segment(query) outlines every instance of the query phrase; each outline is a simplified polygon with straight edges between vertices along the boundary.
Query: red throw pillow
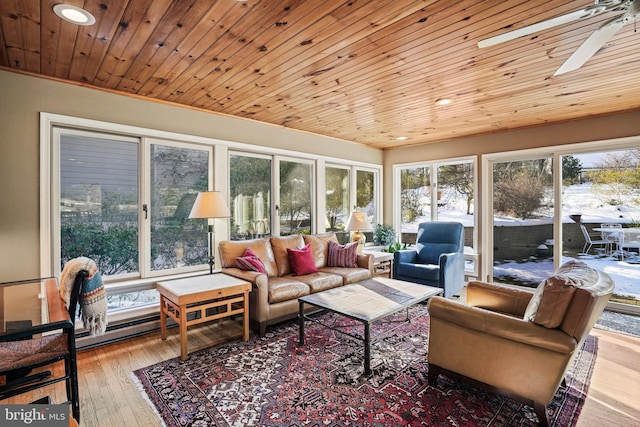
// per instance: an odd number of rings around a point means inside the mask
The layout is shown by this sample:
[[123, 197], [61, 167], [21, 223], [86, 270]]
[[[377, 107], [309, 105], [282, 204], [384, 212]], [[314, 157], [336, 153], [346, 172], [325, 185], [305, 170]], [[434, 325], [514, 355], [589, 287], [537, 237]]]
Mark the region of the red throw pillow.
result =
[[311, 245], [310, 243], [301, 249], [295, 249], [287, 248], [288, 255], [290, 264], [294, 272], [294, 275], [303, 275], [317, 272], [320, 271], [316, 268], [313, 256], [311, 250]]
[[247, 248], [244, 252], [242, 257], [236, 257], [236, 264], [240, 269], [248, 271], [256, 271], [265, 274], [267, 274], [266, 268], [263, 262], [259, 258], [251, 249]]
[[329, 245], [327, 262], [327, 266], [332, 267], [346, 267], [353, 268], [357, 267], [357, 248], [358, 242], [349, 243], [343, 246], [333, 241], [329, 241]]

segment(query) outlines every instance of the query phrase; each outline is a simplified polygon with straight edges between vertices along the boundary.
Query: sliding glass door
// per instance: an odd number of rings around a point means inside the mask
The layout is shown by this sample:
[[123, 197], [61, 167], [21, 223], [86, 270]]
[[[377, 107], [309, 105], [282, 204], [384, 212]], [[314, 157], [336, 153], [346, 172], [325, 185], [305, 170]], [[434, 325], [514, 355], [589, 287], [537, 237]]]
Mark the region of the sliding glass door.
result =
[[536, 155], [528, 152], [489, 156], [485, 164], [490, 175], [488, 188], [491, 195], [490, 240], [482, 244], [487, 253], [484, 266], [491, 274], [488, 279], [500, 282], [535, 287], [561, 264], [570, 260], [579, 260], [594, 268], [609, 274], [617, 285], [611, 301], [620, 303], [619, 307], [640, 306], [640, 200], [640, 149], [622, 145], [615, 149], [602, 150], [602, 144], [590, 143], [581, 150], [569, 147], [552, 154]]
[[563, 227], [563, 260], [578, 259], [597, 269], [604, 271], [611, 275], [617, 285], [612, 301], [640, 307], [640, 149], [626, 149], [612, 151], [576, 152], [563, 155], [562, 211]]

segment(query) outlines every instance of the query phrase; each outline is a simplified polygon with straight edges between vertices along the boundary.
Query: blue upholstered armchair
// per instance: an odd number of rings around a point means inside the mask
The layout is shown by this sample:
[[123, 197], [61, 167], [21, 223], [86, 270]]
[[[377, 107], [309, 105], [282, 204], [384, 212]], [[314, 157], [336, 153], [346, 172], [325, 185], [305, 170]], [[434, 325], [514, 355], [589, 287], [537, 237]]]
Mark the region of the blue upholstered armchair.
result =
[[415, 248], [410, 250], [402, 250], [394, 252], [393, 277], [397, 279], [443, 288], [445, 297], [449, 297], [458, 293], [464, 285], [464, 228], [462, 224], [457, 222], [425, 222], [419, 224]]

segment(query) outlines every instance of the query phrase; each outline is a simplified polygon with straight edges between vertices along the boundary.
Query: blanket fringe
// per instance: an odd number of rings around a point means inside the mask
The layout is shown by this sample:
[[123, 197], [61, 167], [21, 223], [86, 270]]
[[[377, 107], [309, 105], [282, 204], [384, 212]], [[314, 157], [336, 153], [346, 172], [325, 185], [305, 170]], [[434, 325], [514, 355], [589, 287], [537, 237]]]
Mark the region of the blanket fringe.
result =
[[106, 316], [101, 316], [97, 317], [93, 316], [92, 317], [82, 315], [82, 320], [85, 327], [88, 331], [91, 336], [99, 335], [103, 335], [106, 331], [107, 323]]

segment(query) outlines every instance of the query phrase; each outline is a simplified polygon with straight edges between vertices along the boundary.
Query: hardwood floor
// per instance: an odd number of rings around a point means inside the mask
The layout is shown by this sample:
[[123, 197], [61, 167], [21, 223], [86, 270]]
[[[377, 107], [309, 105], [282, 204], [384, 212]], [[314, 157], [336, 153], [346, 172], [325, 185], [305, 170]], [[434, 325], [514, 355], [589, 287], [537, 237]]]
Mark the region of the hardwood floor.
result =
[[640, 425], [640, 338], [593, 328], [590, 334], [598, 337], [599, 348], [595, 366], [585, 404], [579, 417], [577, 425], [581, 427], [600, 426], [621, 426], [628, 427]]
[[[133, 370], [179, 356], [180, 347], [177, 329], [173, 327], [167, 340], [161, 342], [159, 331], [151, 334], [81, 351], [78, 356], [78, 367], [80, 374], [81, 406], [81, 427], [160, 426], [158, 418], [137, 388], [131, 374]], [[597, 329], [593, 329], [591, 333], [599, 338], [598, 355], [586, 401], [577, 423], [578, 427], [588, 427], [599, 425], [628, 427], [640, 424], [640, 338]], [[241, 339], [242, 327], [239, 321], [225, 321], [220, 328], [211, 323], [189, 329], [189, 352], [229, 339]], [[64, 386], [58, 385], [48, 389], [42, 389], [29, 395], [20, 396], [0, 403], [26, 403], [48, 394], [54, 402], [65, 401]]]

